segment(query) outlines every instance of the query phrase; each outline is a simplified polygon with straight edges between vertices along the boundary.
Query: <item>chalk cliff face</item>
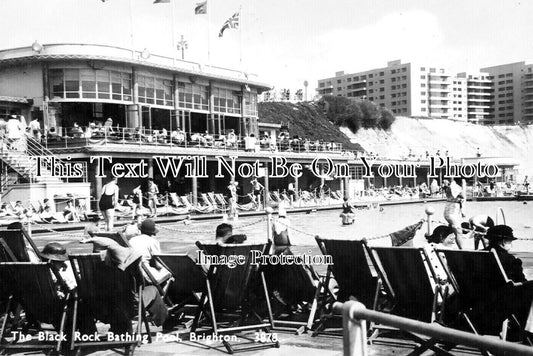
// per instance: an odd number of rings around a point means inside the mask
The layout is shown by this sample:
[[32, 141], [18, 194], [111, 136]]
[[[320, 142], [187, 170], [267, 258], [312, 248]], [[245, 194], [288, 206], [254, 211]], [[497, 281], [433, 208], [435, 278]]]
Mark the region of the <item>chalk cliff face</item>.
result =
[[521, 176], [526, 175], [533, 176], [533, 125], [525, 126], [495, 126], [489, 127], [447, 120], [429, 119], [417, 119], [401, 117], [397, 117], [389, 132], [375, 129], [361, 129], [355, 134], [346, 128], [340, 128], [352, 141], [358, 143], [368, 152], [373, 152], [385, 157], [397, 158], [406, 157], [411, 154], [425, 158], [426, 151], [431, 155], [439, 151], [443, 156], [447, 150], [450, 157], [475, 157], [478, 149], [482, 157], [511, 157], [520, 163], [519, 170]]

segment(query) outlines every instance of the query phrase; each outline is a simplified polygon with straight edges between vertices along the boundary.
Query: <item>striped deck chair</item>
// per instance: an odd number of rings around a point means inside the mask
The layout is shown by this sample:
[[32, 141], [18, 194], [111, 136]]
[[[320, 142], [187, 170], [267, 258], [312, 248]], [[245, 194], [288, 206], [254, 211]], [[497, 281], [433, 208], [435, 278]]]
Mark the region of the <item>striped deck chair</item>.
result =
[[[321, 320], [313, 332], [313, 336], [319, 335], [326, 326], [327, 321], [335, 315], [323, 312], [326, 305], [333, 301], [345, 302], [353, 297], [368, 307], [377, 310], [379, 293], [381, 286], [381, 281], [376, 274], [371, 265], [368, 248], [365, 240], [352, 240], [324, 239], [317, 236], [315, 238], [320, 249], [324, 256], [331, 256], [333, 264], [328, 266], [325, 280], [323, 284], [323, 291], [320, 292], [319, 309]], [[331, 278], [334, 278], [337, 283], [339, 288], [336, 299], [332, 295], [327, 289]]]
[[474, 251], [458, 250], [436, 249], [437, 254], [448, 275], [448, 277], [454, 289], [457, 293], [459, 304], [459, 315], [466, 322], [467, 328], [474, 333], [489, 334], [499, 334], [502, 339], [506, 339], [507, 331], [510, 321], [521, 327], [514, 315], [509, 315], [503, 320], [497, 320], [497, 324], [501, 322], [501, 330], [493, 330], [485, 328], [478, 320], [480, 315], [479, 310], [482, 305], [497, 293], [505, 289], [510, 282], [505, 271], [502, 266], [497, 254], [494, 250], [488, 251]]
[[[77, 283], [77, 289], [74, 295], [72, 326], [72, 334], [70, 340], [70, 350], [79, 349], [89, 346], [125, 346], [125, 354], [133, 354], [135, 346], [140, 344], [143, 339], [141, 332], [141, 326], [144, 321], [148, 336], [150, 332], [143, 303], [142, 293], [143, 287], [139, 267], [140, 260], [132, 264], [124, 271], [105, 263], [102, 259], [100, 254], [73, 254], [69, 256]], [[130, 337], [125, 340], [85, 341], [75, 339], [74, 334], [78, 328], [81, 317], [113, 325], [113, 319], [126, 325], [135, 317], [137, 324], [135, 331], [133, 331], [133, 325], [126, 326], [128, 330], [119, 331]], [[147, 341], [150, 340], [150, 336], [143, 338]], [[101, 339], [105, 339], [105, 336], [101, 335]], [[84, 310], [83, 314], [78, 312]]]
[[[242, 262], [232, 266], [225, 264], [215, 265], [211, 263], [206, 280], [206, 290], [202, 295], [197, 313], [191, 329], [193, 333], [206, 322], [208, 326], [212, 329], [213, 335], [230, 334], [239, 333], [242, 339], [250, 341], [246, 343], [231, 344], [227, 341], [222, 341], [228, 353], [261, 349], [267, 347], [279, 347], [279, 342], [268, 342], [259, 344], [241, 332], [259, 330], [268, 332], [269, 328], [273, 328], [273, 318], [264, 274], [252, 265], [252, 251], [257, 251], [261, 253], [267, 253], [269, 245], [228, 244], [222, 245], [218, 244], [206, 245], [197, 242], [197, 246], [207, 255], [222, 257], [226, 259], [232, 256], [243, 256]], [[265, 322], [257, 313], [258, 301], [264, 302], [269, 321]], [[257, 286], [262, 285], [262, 289], [258, 287], [255, 295], [257, 299], [255, 303], [250, 302], [252, 277], [256, 278]], [[240, 326], [225, 326], [222, 322], [231, 320], [239, 322]], [[257, 322], [252, 322], [250, 318], [255, 318]], [[230, 316], [234, 316], [230, 320], [226, 318]]]
[[[13, 349], [51, 349], [60, 352], [64, 339], [66, 322], [68, 306], [71, 296], [65, 283], [55, 268], [48, 263], [10, 262], [8, 263], [0, 263], [0, 275], [4, 276], [9, 275], [11, 279], [12, 294], [6, 310], [9, 311], [13, 296], [16, 296], [22, 305], [27, 315], [31, 315], [32, 319], [40, 323], [44, 323], [53, 325], [58, 337], [52, 344], [48, 343], [34, 342], [38, 340], [35, 336], [30, 342], [18, 342], [16, 337], [9, 343], [0, 345], [0, 350]], [[5, 317], [0, 333], [1, 340], [5, 339], [6, 327], [6, 319]]]
[[[431, 268], [426, 262], [429, 258], [423, 248], [395, 247], [371, 247], [371, 256], [382, 281], [385, 290], [393, 302], [392, 314], [424, 322], [432, 322], [436, 320], [438, 296], [440, 289], [440, 285], [433, 286], [430, 279]], [[430, 349], [441, 355], [451, 355], [448, 351], [436, 345], [439, 340], [434, 338], [424, 339], [418, 335], [401, 330], [401, 333], [420, 345], [412, 354], [418, 355]], [[396, 330], [388, 327], [378, 326], [376, 330]], [[434, 280], [437, 277], [433, 275]]]

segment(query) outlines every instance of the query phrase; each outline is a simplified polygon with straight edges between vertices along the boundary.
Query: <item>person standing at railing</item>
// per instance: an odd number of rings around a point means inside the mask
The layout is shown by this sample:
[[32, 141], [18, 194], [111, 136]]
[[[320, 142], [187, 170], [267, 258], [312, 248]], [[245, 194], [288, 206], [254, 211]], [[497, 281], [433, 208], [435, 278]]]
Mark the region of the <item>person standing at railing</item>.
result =
[[114, 218], [115, 208], [118, 202], [119, 194], [119, 188], [117, 184], [117, 178], [113, 177], [102, 189], [102, 194], [99, 203], [99, 207], [101, 211], [104, 218], [105, 226], [106, 231], [111, 231], [114, 226]]

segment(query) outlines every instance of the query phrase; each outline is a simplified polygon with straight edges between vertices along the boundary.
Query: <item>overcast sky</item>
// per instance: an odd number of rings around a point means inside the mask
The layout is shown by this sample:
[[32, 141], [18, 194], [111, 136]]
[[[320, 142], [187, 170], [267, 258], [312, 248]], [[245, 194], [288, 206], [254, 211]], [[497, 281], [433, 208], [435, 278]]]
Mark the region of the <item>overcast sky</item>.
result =
[[[194, 6], [199, 0], [173, 0], [174, 4], [152, 4], [153, 0], [23, 0], [0, 0], [0, 49], [31, 45], [35, 39], [42, 43], [94, 43], [131, 48], [130, 33], [133, 25], [133, 42], [136, 49], [148, 48], [151, 53], [172, 55], [171, 9], [175, 8], [175, 33], [178, 40], [182, 34], [188, 43], [185, 59], [207, 64], [209, 42], [211, 64], [240, 69], [258, 74], [262, 81], [278, 88], [301, 88], [304, 80], [309, 80], [309, 89], [316, 88], [318, 79], [333, 76], [336, 71], [354, 72], [385, 66], [388, 61], [398, 59], [447, 68], [455, 72], [476, 70], [481, 67], [520, 61], [533, 62], [533, 1], [497, 0], [408, 0], [396, 1], [374, 0], [208, 0], [208, 15], [194, 15]], [[221, 39], [217, 34], [225, 20], [238, 11], [242, 3], [241, 30], [227, 30]]]

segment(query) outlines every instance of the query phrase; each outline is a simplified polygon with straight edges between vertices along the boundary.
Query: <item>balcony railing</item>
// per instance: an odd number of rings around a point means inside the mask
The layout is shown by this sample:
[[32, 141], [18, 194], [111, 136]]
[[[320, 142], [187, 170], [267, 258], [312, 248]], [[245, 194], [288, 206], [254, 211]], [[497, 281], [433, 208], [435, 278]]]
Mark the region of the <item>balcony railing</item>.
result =
[[[304, 153], [309, 152], [340, 153], [344, 152], [342, 143], [313, 140], [285, 136], [273, 138], [264, 136], [258, 138], [232, 134], [187, 133], [183, 131], [173, 131], [108, 127], [97, 128], [87, 127], [65, 128], [59, 127], [52, 132], [46, 131], [43, 137], [43, 145], [47, 148], [53, 150], [76, 148], [90, 146], [99, 146], [118, 145], [129, 146], [208, 149], [225, 151], [260, 152], [285, 152]], [[56, 132], [67, 133], [60, 135]]]

